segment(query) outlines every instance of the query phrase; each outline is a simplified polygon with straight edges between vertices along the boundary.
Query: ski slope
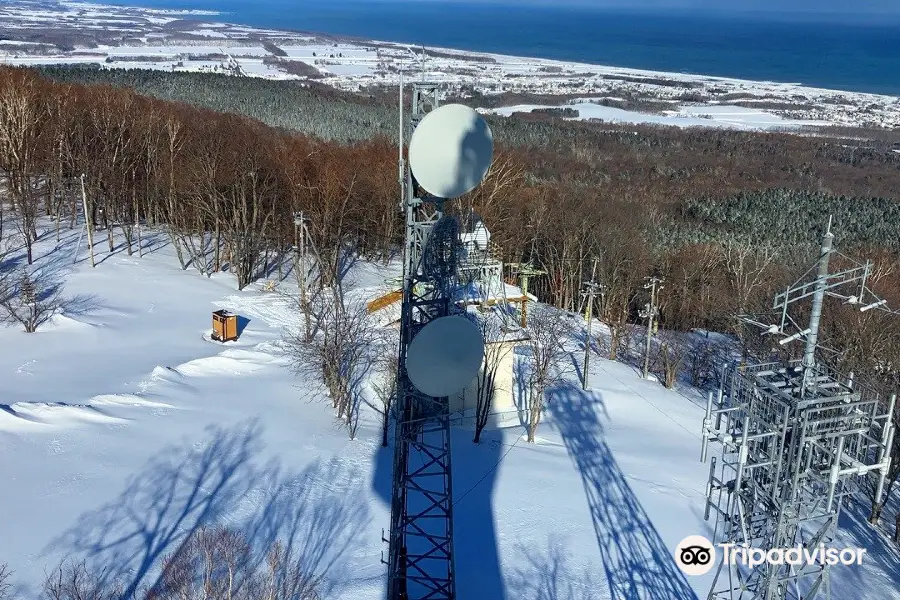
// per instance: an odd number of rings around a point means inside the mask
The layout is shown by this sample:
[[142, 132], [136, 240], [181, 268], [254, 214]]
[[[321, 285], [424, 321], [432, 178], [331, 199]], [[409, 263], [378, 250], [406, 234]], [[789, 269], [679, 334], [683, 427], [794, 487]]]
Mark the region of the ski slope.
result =
[[[299, 326], [301, 319], [277, 293], [264, 292], [258, 284], [238, 293], [228, 272], [208, 278], [180, 267], [164, 237], [145, 238], [144, 257], [128, 257], [122, 247], [110, 255], [97, 243], [97, 267], [90, 267], [83, 244], [77, 264], [73, 264], [77, 232], [65, 232], [59, 244], [48, 230], [37, 247], [38, 264], [59, 273], [78, 302], [32, 335], [11, 326], [0, 331], [0, 563], [8, 562], [23, 598], [36, 598], [43, 576], [64, 556], [79, 557], [137, 585], [152, 583], [156, 563], [202, 523], [222, 522], [243, 528], [254, 543], [263, 544], [275, 537], [294, 540], [325, 579], [328, 598], [374, 600], [383, 597], [382, 532], [389, 527], [390, 449], [380, 449], [379, 415], [367, 408], [355, 442], [335, 423], [321, 384], [292, 376], [282, 340], [283, 328]], [[689, 534], [711, 535], [702, 513], [708, 466], [700, 463], [701, 397], [693, 390], [669, 391], [638, 376], [631, 367], [596, 358], [591, 362], [593, 391], [583, 393], [575, 379], [549, 393], [548, 412], [535, 444], [525, 443], [521, 426], [489, 431], [479, 446], [471, 444], [472, 431], [460, 426], [453, 437], [457, 594], [467, 600], [597, 600], [705, 598], [712, 576], [688, 577], [679, 572], [671, 555], [676, 544]], [[859, 567], [836, 567], [833, 578], [834, 599], [900, 599], [897, 551], [864, 524], [847, 516], [841, 542], [868, 548], [867, 562]], [[243, 316], [240, 341], [223, 344], [208, 341], [212, 311], [222, 307]], [[376, 292], [397, 271], [360, 263], [353, 272], [358, 293]]]

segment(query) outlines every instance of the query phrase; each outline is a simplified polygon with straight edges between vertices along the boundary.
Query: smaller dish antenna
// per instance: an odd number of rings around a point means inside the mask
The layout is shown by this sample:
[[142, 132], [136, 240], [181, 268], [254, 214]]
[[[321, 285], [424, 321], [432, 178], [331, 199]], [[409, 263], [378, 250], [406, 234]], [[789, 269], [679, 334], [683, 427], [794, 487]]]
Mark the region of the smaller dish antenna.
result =
[[415, 128], [409, 144], [409, 166], [419, 185], [431, 195], [445, 199], [457, 198], [477, 187], [483, 180], [491, 166], [493, 154], [493, 140], [491, 131], [485, 120], [472, 108], [458, 104], [447, 104], [428, 113]]
[[476, 377], [481, 366], [484, 354], [484, 343], [479, 327], [464, 317], [455, 315], [436, 319], [422, 328], [409, 344], [405, 363], [409, 380], [421, 392], [433, 397], [444, 397], [461, 391]]

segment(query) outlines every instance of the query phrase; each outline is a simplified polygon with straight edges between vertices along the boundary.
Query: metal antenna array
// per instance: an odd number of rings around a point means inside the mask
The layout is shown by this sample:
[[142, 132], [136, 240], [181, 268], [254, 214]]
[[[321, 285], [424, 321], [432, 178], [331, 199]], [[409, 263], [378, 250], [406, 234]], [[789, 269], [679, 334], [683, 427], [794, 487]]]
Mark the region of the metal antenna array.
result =
[[[871, 269], [869, 262], [837, 273], [828, 272], [834, 237], [828, 225], [817, 264], [785, 292], [777, 295], [772, 308], [780, 314], [780, 323], [769, 325], [749, 316], [742, 319], [764, 329], [764, 334], [781, 335], [780, 345], [804, 338], [806, 346], [802, 360], [737, 367], [727, 374], [715, 402], [710, 392], [703, 427], [701, 459], [705, 463], [710, 440], [721, 445], [721, 455], [711, 459], [705, 518], [715, 517], [715, 542], [766, 550], [804, 547], [811, 553], [834, 540], [843, 499], [856, 493], [867, 476], [875, 479], [876, 492], [880, 497], [887, 473], [894, 430], [891, 420], [895, 397], [886, 402], [875, 392], [838, 373], [817, 360], [816, 353], [824, 298], [827, 294], [868, 310], [885, 306], [865, 285]], [[708, 596], [709, 600], [807, 600], [823, 596], [830, 600], [829, 566], [824, 560], [802, 565], [764, 563], [751, 570], [737, 561], [721, 561]], [[809, 324], [801, 326], [789, 315], [789, 305], [812, 297]], [[859, 283], [854, 295], [839, 294], [837, 288]]]
[[[402, 84], [401, 89], [401, 209], [406, 217], [403, 285], [396, 399], [394, 403], [395, 438], [389, 547], [387, 600], [455, 600], [453, 548], [450, 428], [448, 395], [465, 386], [476, 375], [484, 350], [478, 329], [460, 316], [450, 316], [458, 245], [458, 222], [443, 215], [443, 202], [476, 187], [489, 167], [492, 145], [489, 129], [472, 110], [452, 104], [439, 109], [439, 89], [435, 83], [413, 83], [408, 163], [403, 161]], [[464, 364], [449, 364], [447, 348], [465, 356]], [[470, 161], [460, 167], [463, 155]], [[415, 136], [417, 128], [426, 132]]]

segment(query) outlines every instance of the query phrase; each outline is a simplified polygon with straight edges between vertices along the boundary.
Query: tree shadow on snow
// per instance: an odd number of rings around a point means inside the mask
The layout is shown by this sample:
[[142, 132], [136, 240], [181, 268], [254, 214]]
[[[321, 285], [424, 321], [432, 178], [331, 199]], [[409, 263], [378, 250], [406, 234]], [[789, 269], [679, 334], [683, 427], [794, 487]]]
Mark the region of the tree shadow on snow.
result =
[[259, 425], [255, 420], [228, 429], [211, 427], [204, 442], [169, 448], [159, 453], [132, 479], [117, 499], [80, 517], [76, 525], [52, 542], [45, 551], [83, 560], [101, 587], [122, 585], [120, 598], [130, 598], [159, 586], [162, 562], [185, 548], [191, 535], [202, 527], [225, 524], [244, 534], [256, 567], [261, 566], [276, 539], [284, 545], [309, 577], [321, 580], [322, 590], [331, 593], [353, 581], [345, 560], [360, 542], [358, 534], [370, 518], [360, 482], [360, 476], [336, 462], [316, 462], [298, 473], [284, 473], [276, 460], [262, 465], [255, 464], [262, 447]]
[[581, 474], [598, 542], [611, 600], [696, 600], [696, 595], [675, 563], [673, 552], [662, 540], [625, 478], [603, 436], [603, 427], [598, 412], [603, 404], [596, 394], [588, 394], [570, 383], [548, 392], [548, 406], [570, 456]]
[[[854, 503], [848, 508], [842, 508], [836, 539], [830, 546], [840, 548], [857, 546], [867, 551], [862, 560], [863, 565], [873, 565], [896, 586], [900, 581], [900, 563], [897, 559], [897, 549], [878, 530], [869, 524], [867, 520], [869, 507], [864, 504]], [[837, 565], [831, 569], [832, 597], [847, 598], [852, 596], [867, 597], [875, 597], [869, 595], [877, 595], [884, 583], [880, 581], [871, 581], [867, 576], [867, 570], [856, 565]]]
[[569, 563], [569, 557], [563, 547], [562, 541], [552, 534], [548, 540], [547, 548], [543, 551], [520, 543], [516, 549], [516, 554], [519, 558], [518, 564], [508, 576], [512, 597], [530, 600], [600, 600], [606, 597], [603, 582], [597, 579], [602, 576], [585, 568], [582, 574], [575, 573]]

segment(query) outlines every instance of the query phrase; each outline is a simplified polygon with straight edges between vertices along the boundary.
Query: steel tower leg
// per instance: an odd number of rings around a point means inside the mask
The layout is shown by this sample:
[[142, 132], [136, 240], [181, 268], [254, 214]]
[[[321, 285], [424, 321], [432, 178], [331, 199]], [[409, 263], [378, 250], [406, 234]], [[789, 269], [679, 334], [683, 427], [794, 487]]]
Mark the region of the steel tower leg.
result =
[[[405, 357], [409, 343], [425, 324], [450, 312], [450, 299], [444, 296], [445, 286], [433, 281], [420, 269], [425, 243], [432, 228], [442, 215], [440, 204], [432, 204], [416, 196], [416, 184], [409, 170], [401, 163], [405, 173], [402, 209], [407, 218], [404, 254], [404, 284], [398, 364], [398, 393], [394, 408], [395, 435], [391, 516], [389, 544], [387, 600], [455, 600], [452, 533], [452, 499], [449, 407], [447, 398], [433, 398], [418, 392], [410, 382], [405, 369]], [[411, 124], [413, 129], [426, 113], [438, 107], [438, 84], [417, 83], [412, 86]]]

